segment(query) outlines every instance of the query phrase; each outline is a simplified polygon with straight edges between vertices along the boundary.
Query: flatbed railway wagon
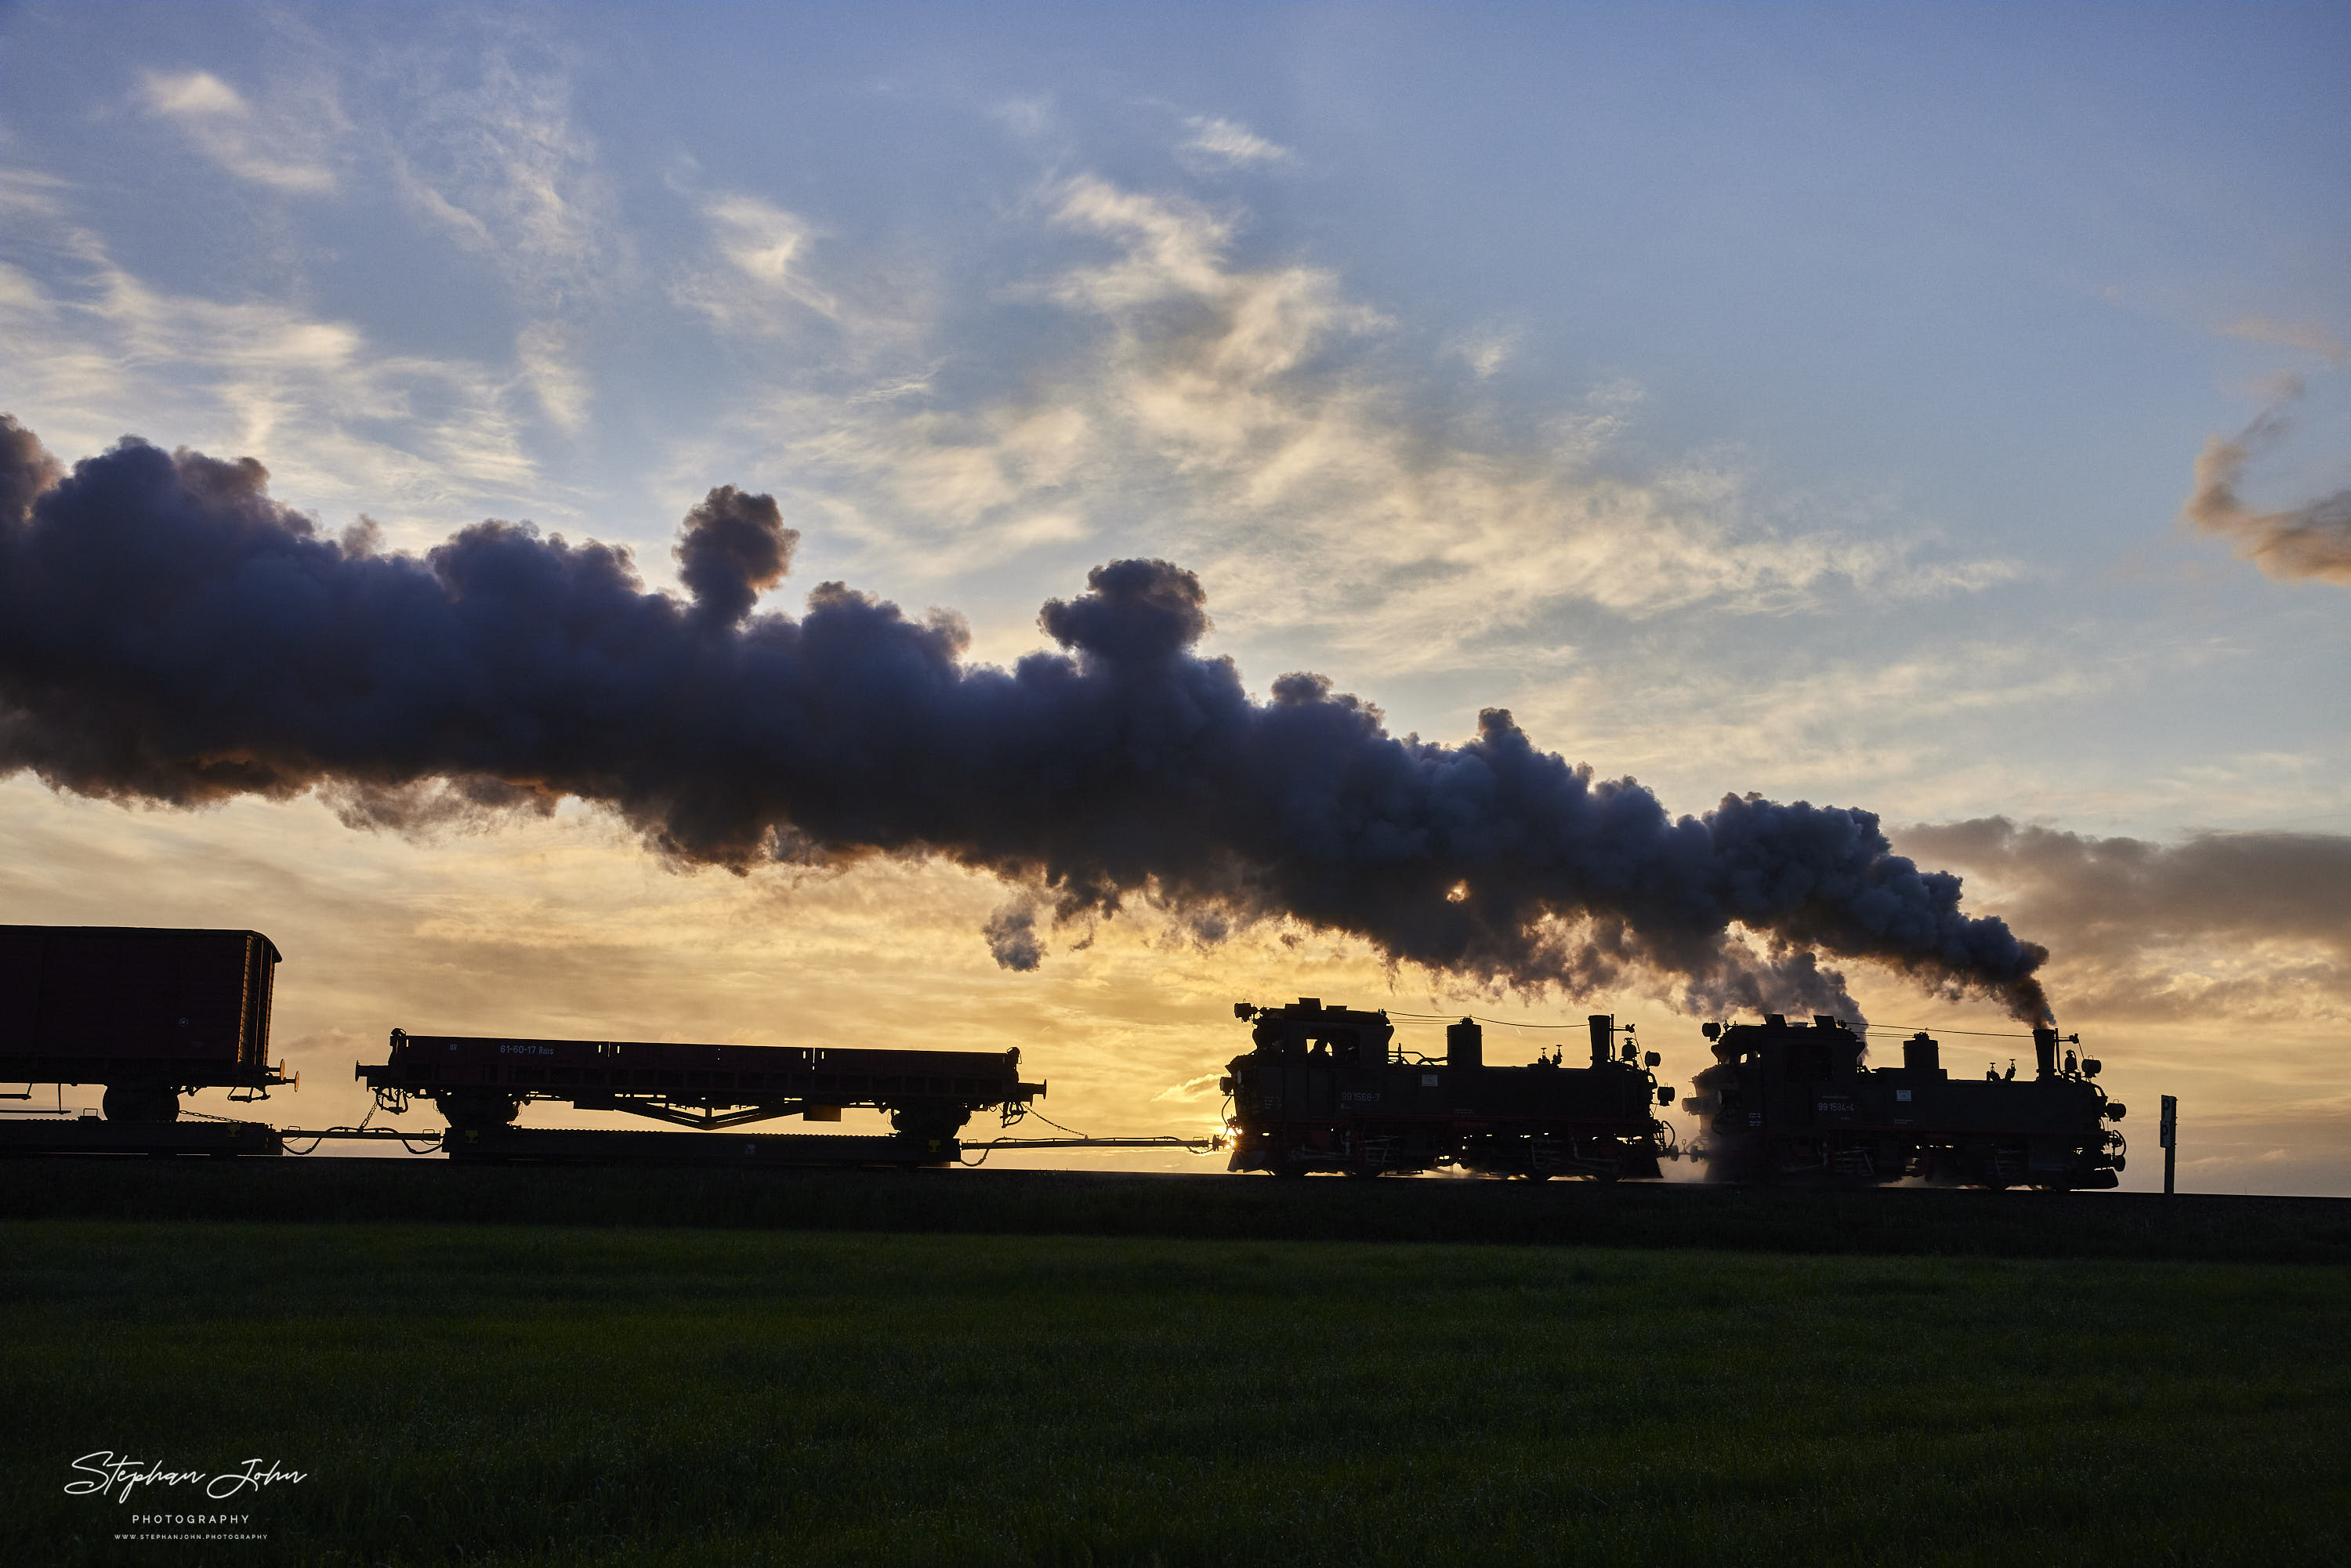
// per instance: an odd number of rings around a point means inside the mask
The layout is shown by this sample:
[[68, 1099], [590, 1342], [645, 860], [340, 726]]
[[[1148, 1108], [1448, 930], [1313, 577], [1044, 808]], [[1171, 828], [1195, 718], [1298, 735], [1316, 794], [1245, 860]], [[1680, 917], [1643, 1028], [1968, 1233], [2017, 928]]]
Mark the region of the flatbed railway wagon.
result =
[[1537, 1179], [1573, 1175], [1605, 1179], [1656, 1177], [1667, 1133], [1653, 1112], [1673, 1098], [1650, 1071], [1660, 1061], [1654, 1052], [1640, 1060], [1629, 1031], [1604, 1014], [1589, 1019], [1590, 1066], [1566, 1067], [1558, 1052], [1525, 1066], [1487, 1066], [1480, 1025], [1467, 1018], [1447, 1027], [1447, 1055], [1440, 1061], [1408, 1055], [1395, 1048], [1394, 1027], [1385, 1013], [1323, 1006], [1318, 998], [1279, 1007], [1234, 1006], [1237, 1018], [1252, 1024], [1253, 1051], [1232, 1060], [1223, 1086], [1232, 1099], [1233, 1170], [1297, 1176], [1322, 1170], [1358, 1176], [1418, 1172], [1448, 1166], [1480, 1173]]
[[392, 1030], [388, 1061], [354, 1069], [383, 1109], [397, 1113], [419, 1098], [432, 1101], [455, 1133], [496, 1137], [530, 1100], [561, 1102], [581, 1110], [619, 1111], [680, 1126], [714, 1131], [784, 1116], [838, 1123], [843, 1108], [868, 1107], [887, 1113], [897, 1136], [944, 1150], [976, 1113], [994, 1109], [1014, 1121], [1046, 1085], [1020, 1082], [1018, 1049], [999, 1052], [799, 1047], [424, 1035]]
[[1716, 1062], [1699, 1074], [1684, 1109], [1702, 1118], [1705, 1152], [1718, 1177], [1762, 1182], [1824, 1178], [1885, 1184], [1907, 1177], [2000, 1188], [2019, 1186], [2054, 1189], [2114, 1188], [2126, 1155], [2118, 1124], [2126, 1113], [2095, 1083], [2101, 1063], [2077, 1055], [2078, 1036], [2062, 1040], [2053, 1028], [2033, 1030], [2037, 1070], [2032, 1080], [1952, 1078], [1941, 1065], [1939, 1042], [1923, 1031], [1904, 1041], [1901, 1066], [1866, 1066], [1860, 1034], [1834, 1017], [1818, 1016], [1808, 1025], [1774, 1014], [1759, 1023], [1705, 1024]]
[[205, 1088], [227, 1087], [235, 1097], [266, 1098], [267, 1088], [292, 1082], [267, 1059], [274, 975], [281, 955], [268, 937], [256, 931], [99, 926], [0, 925], [0, 1088], [27, 1099], [37, 1085], [101, 1085], [107, 1121], [154, 1124], [177, 1121], [180, 1094]]

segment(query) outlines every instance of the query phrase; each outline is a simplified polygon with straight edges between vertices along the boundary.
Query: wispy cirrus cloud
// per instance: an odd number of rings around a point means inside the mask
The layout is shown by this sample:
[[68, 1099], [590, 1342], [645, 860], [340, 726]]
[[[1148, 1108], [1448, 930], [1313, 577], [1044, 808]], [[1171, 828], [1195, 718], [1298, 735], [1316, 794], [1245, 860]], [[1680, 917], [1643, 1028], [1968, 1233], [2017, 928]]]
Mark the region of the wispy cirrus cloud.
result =
[[413, 214], [496, 269], [529, 320], [517, 336], [517, 363], [548, 422], [574, 436], [585, 429], [593, 408], [595, 387], [583, 360], [581, 322], [605, 311], [635, 277], [635, 249], [597, 146], [578, 111], [573, 62], [569, 54], [510, 18], [452, 46], [422, 47], [388, 63], [400, 110], [379, 131], [394, 187]]
[[13, 177], [0, 188], [0, 205], [21, 264], [0, 265], [0, 331], [11, 345], [10, 406], [65, 450], [83, 455], [132, 432], [261, 457], [276, 472], [281, 490], [312, 507], [366, 507], [398, 527], [410, 520], [444, 529], [449, 514], [491, 506], [547, 511], [551, 501], [514, 417], [512, 372], [474, 361], [385, 351], [356, 323], [311, 315], [294, 304], [266, 300], [223, 300], [158, 287], [117, 261], [100, 238], [74, 221], [57, 188], [35, 177]]
[[1193, 116], [1185, 122], [1192, 133], [1176, 150], [1187, 162], [1217, 163], [1234, 166], [1276, 166], [1296, 162], [1295, 152], [1263, 137], [1237, 121], [1218, 117]]
[[[1252, 266], [1238, 259], [1240, 214], [1085, 175], [1050, 183], [1024, 213], [1041, 218], [1029, 277], [1008, 291], [1022, 309], [1042, 301], [1061, 313], [1055, 352], [998, 378], [1017, 391], [956, 402], [927, 393], [863, 402], [806, 387], [777, 386], [738, 428], [759, 431], [803, 483], [803, 504], [906, 572], [928, 577], [1076, 539], [1178, 555], [1197, 565], [1236, 622], [1287, 625], [1360, 656], [1359, 669], [1433, 669], [1481, 664], [1483, 644], [1574, 606], [1639, 619], [1708, 604], [1765, 612], [1801, 608], [1857, 587], [1895, 600], [1971, 591], [2016, 575], [2006, 561], [1938, 559], [1928, 538], [1780, 522], [1753, 499], [1736, 468], [1698, 461], [1629, 476], [1607, 465], [1638, 395], [1614, 384], [1552, 414], [1534, 440], [1481, 436], [1478, 421], [1429, 416], [1386, 318], [1348, 294], [1333, 270], [1297, 261]], [[798, 231], [780, 226], [776, 271], [796, 278], [809, 252]], [[831, 298], [829, 282], [805, 277], [810, 295]]]
[[317, 81], [265, 113], [258, 110], [235, 87], [207, 70], [142, 72], [138, 96], [146, 111], [172, 124], [200, 152], [236, 177], [287, 193], [317, 195], [332, 193], [339, 184], [331, 156], [335, 140], [349, 128], [331, 91]]
[[596, 144], [576, 115], [569, 63], [525, 38], [420, 52], [401, 63], [401, 111], [384, 129], [399, 189], [415, 212], [497, 267], [524, 295], [547, 309], [591, 301], [627, 268], [629, 246]]
[[569, 434], [579, 434], [587, 425], [591, 396], [589, 380], [579, 367], [576, 355], [576, 333], [560, 321], [546, 320], [529, 324], [517, 335], [517, 354], [524, 379], [549, 420]]
[[701, 204], [715, 256], [712, 264], [692, 269], [673, 289], [673, 298], [726, 330], [771, 336], [787, 334], [806, 324], [810, 315], [832, 319], [841, 311], [836, 298], [814, 281], [813, 251], [818, 230], [804, 217], [753, 196], [719, 194]]
[[2319, 356], [2338, 366], [2346, 362], [2346, 347], [2336, 335], [2317, 324], [2280, 322], [2262, 316], [2249, 316], [2235, 320], [2222, 329], [2229, 336], [2296, 349]]
[[2254, 456], [2282, 440], [2291, 426], [2286, 409], [2304, 391], [2300, 378], [2286, 377], [2283, 395], [2235, 437], [2210, 436], [2195, 463], [2192, 490], [2182, 507], [2182, 519], [2194, 528], [2231, 541], [2239, 559], [2252, 561], [2267, 576], [2281, 580], [2315, 580], [2351, 585], [2351, 488], [2295, 507], [2263, 512], [2243, 501], [2239, 488]]

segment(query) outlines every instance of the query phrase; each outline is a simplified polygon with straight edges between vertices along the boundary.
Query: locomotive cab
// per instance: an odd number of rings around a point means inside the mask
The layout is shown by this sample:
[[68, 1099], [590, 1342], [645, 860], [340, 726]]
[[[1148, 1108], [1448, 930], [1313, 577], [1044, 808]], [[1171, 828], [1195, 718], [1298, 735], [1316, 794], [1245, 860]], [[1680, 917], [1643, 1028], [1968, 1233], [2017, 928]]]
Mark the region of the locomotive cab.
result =
[[1381, 1068], [1387, 1066], [1395, 1030], [1384, 1014], [1322, 1007], [1318, 998], [1301, 998], [1294, 1008], [1260, 1010], [1250, 1035], [1259, 1051], [1283, 1058], [1309, 1060], [1334, 1066]]

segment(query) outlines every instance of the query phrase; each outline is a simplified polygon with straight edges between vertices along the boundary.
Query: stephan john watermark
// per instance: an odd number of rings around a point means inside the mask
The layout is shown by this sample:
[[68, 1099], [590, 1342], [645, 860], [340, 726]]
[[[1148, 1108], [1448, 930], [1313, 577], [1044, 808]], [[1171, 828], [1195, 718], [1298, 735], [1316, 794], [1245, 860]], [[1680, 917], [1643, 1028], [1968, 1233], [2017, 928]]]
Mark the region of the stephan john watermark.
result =
[[[140, 1487], [171, 1490], [185, 1487], [199, 1488], [203, 1497], [215, 1501], [262, 1491], [272, 1485], [298, 1485], [308, 1479], [307, 1472], [280, 1469], [277, 1460], [256, 1458], [242, 1460], [242, 1468], [211, 1471], [167, 1468], [162, 1460], [146, 1460], [101, 1449], [74, 1459], [72, 1469], [79, 1477], [64, 1485], [66, 1495], [106, 1497], [127, 1504]], [[200, 1516], [158, 1516], [151, 1521], [192, 1520]]]

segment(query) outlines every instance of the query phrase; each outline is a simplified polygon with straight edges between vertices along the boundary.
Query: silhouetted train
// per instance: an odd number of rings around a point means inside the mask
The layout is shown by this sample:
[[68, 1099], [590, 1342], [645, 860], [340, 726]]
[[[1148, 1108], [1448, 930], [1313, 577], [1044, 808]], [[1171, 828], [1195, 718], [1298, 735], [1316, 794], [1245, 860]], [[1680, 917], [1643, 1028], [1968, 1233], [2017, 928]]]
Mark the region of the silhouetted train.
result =
[[[1253, 1049], [1229, 1062], [1233, 1170], [1371, 1176], [1447, 1167], [1511, 1176], [1655, 1177], [1674, 1136], [1652, 1113], [1673, 1098], [1650, 1071], [1659, 1064], [1606, 1015], [1589, 1019], [1590, 1065], [1567, 1068], [1558, 1051], [1523, 1066], [1487, 1066], [1480, 1027], [1468, 1018], [1447, 1026], [1445, 1057], [1433, 1061], [1398, 1050], [1389, 1017], [1303, 999], [1280, 1007], [1235, 1006], [1252, 1029]], [[2125, 1163], [2124, 1110], [2093, 1082], [2100, 1069], [2051, 1029], [2036, 1030], [2032, 1079], [1951, 1080], [1940, 1067], [1938, 1043], [1923, 1032], [1904, 1042], [1902, 1067], [1869, 1068], [1859, 1035], [1833, 1017], [1794, 1025], [1773, 1014], [1759, 1024], [1705, 1025], [1715, 1056], [1683, 1107], [1699, 1117], [1718, 1177], [1762, 1181], [1820, 1176], [1884, 1183], [1909, 1176], [1998, 1187], [2112, 1188]], [[789, 1115], [828, 1123], [853, 1105], [890, 1115], [890, 1138], [801, 1140], [806, 1156], [898, 1164], [954, 1159], [956, 1132], [983, 1109], [1016, 1121], [1044, 1086], [1020, 1082], [1018, 1053], [417, 1036], [393, 1030], [388, 1061], [354, 1070], [386, 1110], [428, 1098], [451, 1124], [450, 1152], [559, 1140], [559, 1130], [508, 1129], [521, 1104], [538, 1098], [711, 1130]], [[135, 1141], [179, 1117], [179, 1095], [210, 1086], [254, 1099], [291, 1080], [266, 1058], [277, 948], [257, 931], [0, 925], [0, 1083], [103, 1084], [105, 1117]], [[211, 1153], [247, 1152], [230, 1133], [276, 1134], [255, 1124], [229, 1124]], [[799, 1158], [780, 1138], [746, 1156]]]
[[2061, 1040], [2054, 1029], [2035, 1029], [2036, 1073], [2026, 1082], [1990, 1074], [1985, 1080], [1953, 1079], [1941, 1068], [1938, 1042], [1923, 1031], [1904, 1041], [1901, 1067], [1866, 1067], [1860, 1036], [1834, 1017], [1816, 1017], [1809, 1026], [1773, 1014], [1760, 1024], [1704, 1025], [1716, 1062], [1700, 1073], [1683, 1108], [1702, 1119], [1705, 1152], [1719, 1179], [1766, 1181], [1820, 1176], [1885, 1184], [1907, 1177], [1993, 1187], [2109, 1188], [2125, 1165], [2126, 1143], [2107, 1124], [2122, 1122], [2126, 1109], [2094, 1083], [2100, 1062], [2077, 1057], [2078, 1036]]
[[1447, 1166], [1539, 1180], [1560, 1174], [1608, 1179], [1658, 1176], [1658, 1157], [1671, 1135], [1654, 1117], [1653, 1107], [1673, 1100], [1648, 1070], [1660, 1063], [1655, 1052], [1636, 1061], [1636, 1046], [1606, 1015], [1590, 1018], [1591, 1064], [1569, 1070], [1555, 1053], [1526, 1066], [1489, 1067], [1484, 1063], [1482, 1030], [1472, 1019], [1447, 1025], [1446, 1057], [1437, 1061], [1398, 1051], [1387, 1015], [1324, 1006], [1316, 998], [1270, 1009], [1236, 1003], [1236, 1017], [1253, 1023], [1254, 1050], [1232, 1060], [1222, 1086], [1232, 1098], [1233, 1169], [1298, 1177], [1321, 1169], [1361, 1177]]
[[[837, 1123], [844, 1107], [871, 1107], [890, 1115], [894, 1134], [925, 1153], [944, 1151], [975, 1112], [1000, 1108], [1011, 1121], [1044, 1087], [1020, 1082], [1018, 1053], [411, 1036], [394, 1030], [386, 1063], [354, 1069], [383, 1109], [405, 1111], [412, 1098], [429, 1099], [455, 1129], [478, 1134], [507, 1126], [528, 1100], [561, 1100], [583, 1109], [616, 1110], [689, 1127], [716, 1129], [787, 1116]], [[107, 1122], [160, 1125], [177, 1121], [182, 1093], [227, 1086], [234, 1097], [266, 1098], [267, 1089], [294, 1082], [266, 1060], [277, 946], [258, 932], [131, 927], [0, 926], [0, 1083], [101, 1085]]]

